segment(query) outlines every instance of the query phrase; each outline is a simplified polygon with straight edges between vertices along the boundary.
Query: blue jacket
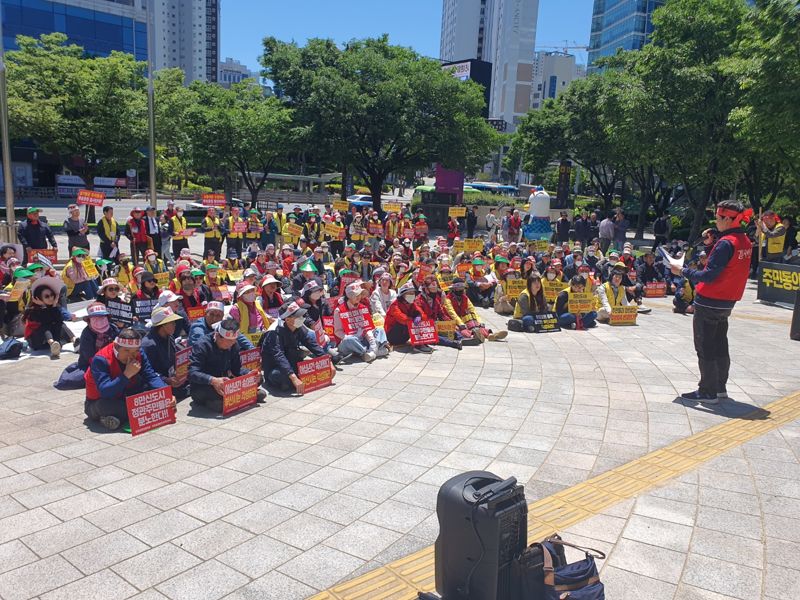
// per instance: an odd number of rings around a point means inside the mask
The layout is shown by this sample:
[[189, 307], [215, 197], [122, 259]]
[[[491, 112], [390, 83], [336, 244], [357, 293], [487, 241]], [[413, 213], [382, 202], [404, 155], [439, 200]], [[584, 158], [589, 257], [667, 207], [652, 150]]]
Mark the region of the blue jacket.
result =
[[270, 326], [263, 338], [262, 355], [262, 368], [265, 374], [269, 374], [273, 370], [277, 369], [286, 377], [296, 373], [297, 365], [304, 357], [301, 351], [301, 346], [307, 348], [315, 358], [327, 354], [319, 345], [315, 333], [306, 327], [301, 327], [293, 331], [288, 328], [282, 320], [277, 320]]
[[175, 344], [172, 337], [163, 338], [159, 335], [154, 327], [142, 340], [141, 351], [148, 359], [152, 367], [159, 375], [168, 377], [174, 374], [175, 358]]
[[[211, 327], [207, 325], [205, 318], [194, 321], [190, 326], [188, 336], [189, 347], [194, 347], [201, 339], [209, 334], [213, 331]], [[249, 350], [254, 348], [253, 344], [240, 332], [236, 340], [240, 350]]]
[[236, 377], [249, 373], [249, 370], [241, 367], [240, 350], [236, 343], [226, 351], [220, 349], [214, 341], [214, 334], [208, 334], [193, 346], [189, 367], [189, 381], [193, 389], [198, 385], [210, 386], [212, 377]]
[[166, 385], [152, 367], [146, 355], [140, 353], [141, 363], [141, 370], [133, 380], [129, 380], [124, 374], [124, 366], [121, 374], [113, 379], [110, 374], [110, 366], [105, 357], [96, 354], [91, 362], [91, 371], [96, 387], [101, 398], [109, 400], [120, 399], [124, 401], [125, 397], [146, 391], [165, 387]]

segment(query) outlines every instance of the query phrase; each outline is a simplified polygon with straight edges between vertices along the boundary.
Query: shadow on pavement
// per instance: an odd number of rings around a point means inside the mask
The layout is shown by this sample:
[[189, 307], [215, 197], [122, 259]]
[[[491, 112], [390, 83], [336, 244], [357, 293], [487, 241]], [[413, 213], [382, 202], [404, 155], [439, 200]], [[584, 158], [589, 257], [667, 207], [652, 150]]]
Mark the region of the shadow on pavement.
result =
[[679, 396], [674, 399], [673, 402], [698, 411], [700, 412], [722, 416], [733, 419], [752, 420], [764, 420], [768, 418], [771, 413], [767, 410], [761, 408], [752, 404], [740, 402], [732, 398], [724, 400], [720, 400], [719, 404], [709, 405], [685, 399]]

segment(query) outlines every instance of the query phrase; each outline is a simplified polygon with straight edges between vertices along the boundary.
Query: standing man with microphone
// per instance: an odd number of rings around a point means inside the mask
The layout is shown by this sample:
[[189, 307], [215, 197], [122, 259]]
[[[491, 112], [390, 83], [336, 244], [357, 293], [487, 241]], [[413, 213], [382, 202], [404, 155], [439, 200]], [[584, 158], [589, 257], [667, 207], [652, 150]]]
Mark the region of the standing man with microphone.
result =
[[716, 211], [716, 228], [719, 232], [719, 237], [712, 249], [705, 268], [701, 269], [674, 266], [670, 269], [676, 275], [682, 275], [696, 285], [695, 309], [693, 321], [694, 343], [698, 358], [700, 377], [698, 390], [682, 394], [682, 398], [710, 405], [718, 404], [720, 400], [728, 398], [726, 386], [729, 374], [730, 360], [727, 335], [728, 329], [728, 319], [736, 302], [742, 298], [747, 280], [753, 247], [743, 228], [753, 211], [745, 212], [742, 204], [737, 201], [725, 201], [718, 203]]

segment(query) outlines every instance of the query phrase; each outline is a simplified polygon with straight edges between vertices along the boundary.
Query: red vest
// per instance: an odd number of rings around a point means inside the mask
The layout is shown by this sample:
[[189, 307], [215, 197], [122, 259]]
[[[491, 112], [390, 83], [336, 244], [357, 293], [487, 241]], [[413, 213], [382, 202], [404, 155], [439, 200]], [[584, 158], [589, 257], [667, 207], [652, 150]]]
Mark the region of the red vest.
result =
[[[730, 301], [737, 301], [741, 299], [745, 288], [750, 268], [752, 251], [752, 244], [744, 232], [737, 231], [723, 234], [719, 241], [726, 240], [733, 245], [733, 255], [718, 277], [712, 282], [701, 282], [697, 284], [696, 289], [697, 294], [712, 299]], [[713, 255], [714, 247], [710, 254]]]
[[[105, 359], [109, 365], [109, 371], [111, 379], [115, 379], [121, 375], [123, 371], [122, 367], [114, 355], [113, 350], [113, 343], [106, 346], [97, 352], [95, 356]], [[100, 399], [100, 393], [94, 380], [90, 362], [90, 366], [86, 371], [84, 376], [86, 384], [86, 399], [92, 401]], [[129, 381], [125, 389], [135, 387], [138, 383], [139, 373], [134, 378]]]

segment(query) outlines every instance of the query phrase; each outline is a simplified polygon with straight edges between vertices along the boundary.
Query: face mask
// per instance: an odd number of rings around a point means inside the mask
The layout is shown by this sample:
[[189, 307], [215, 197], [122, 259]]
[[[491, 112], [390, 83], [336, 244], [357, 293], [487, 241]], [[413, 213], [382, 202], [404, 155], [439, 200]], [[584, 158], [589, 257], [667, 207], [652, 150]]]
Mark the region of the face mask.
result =
[[82, 263], [84, 260], [84, 258], [80, 256], [78, 256], [73, 259], [78, 263]]
[[581, 260], [574, 260], [574, 264], [576, 267], [580, 267], [583, 263], [583, 261]]
[[313, 292], [310, 296], [311, 300], [315, 302], [319, 300], [323, 296], [322, 292]]
[[89, 324], [92, 331], [96, 333], [103, 333], [107, 331], [110, 326], [109, 321], [107, 317], [91, 317], [89, 320]]
[[403, 297], [406, 302], [410, 304], [414, 302], [416, 297], [415, 294], [404, 294]]
[[242, 297], [244, 301], [250, 303], [254, 302], [255, 298], [255, 292], [250, 291], [242, 296]]
[[[152, 255], [148, 257], [148, 261], [152, 263], [155, 263], [157, 257]], [[214, 259], [210, 259], [208, 260], [212, 260]]]
[[594, 250], [590, 250], [589, 252], [588, 250], [588, 256], [592, 257], [595, 256], [595, 252]]
[[302, 326], [304, 322], [304, 321], [303, 317], [294, 317], [289, 320], [291, 327], [295, 328], [296, 329]]
[[547, 279], [550, 280], [554, 280], [556, 277], [556, 273], [550, 272], [548, 272], [547, 275]]
[[581, 273], [580, 275], [584, 280], [588, 279], [588, 273]]

